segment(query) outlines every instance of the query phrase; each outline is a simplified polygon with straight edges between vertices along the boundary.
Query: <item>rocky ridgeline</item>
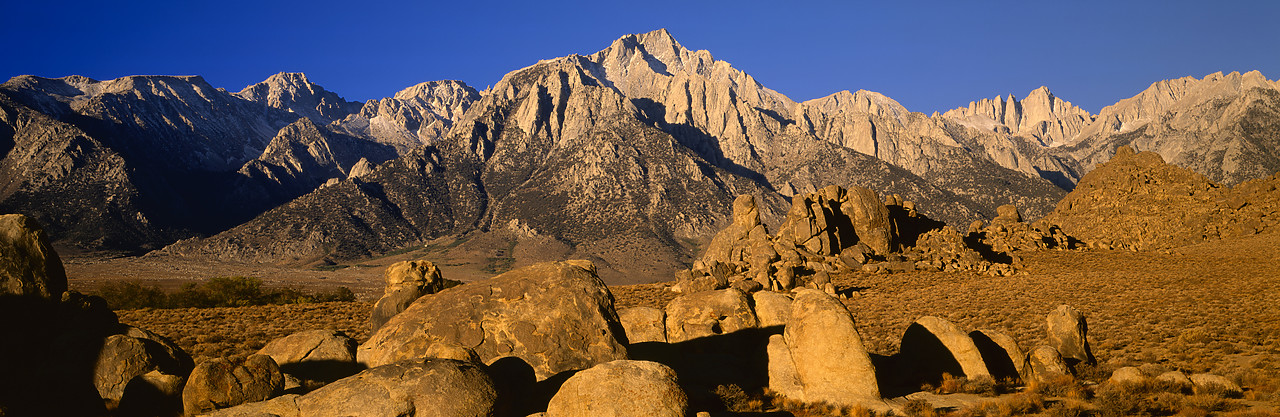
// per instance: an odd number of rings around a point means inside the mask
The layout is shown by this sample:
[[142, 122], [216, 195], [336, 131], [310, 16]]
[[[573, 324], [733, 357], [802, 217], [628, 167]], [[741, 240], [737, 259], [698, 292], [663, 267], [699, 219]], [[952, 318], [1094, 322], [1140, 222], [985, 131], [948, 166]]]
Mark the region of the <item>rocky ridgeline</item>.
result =
[[1099, 165], [1082, 179], [1076, 189], [1060, 202], [1046, 220], [1061, 225], [1062, 229], [1092, 247], [1105, 249], [1150, 250], [1168, 249], [1223, 238], [1253, 235], [1280, 227], [1280, 173], [1267, 178], [1249, 181], [1228, 188], [1211, 181], [1203, 175], [1165, 162], [1161, 156], [1153, 152], [1135, 152], [1129, 146], [1120, 146], [1110, 161]]
[[[16, 359], [0, 362], [0, 415], [237, 416], [685, 416], [724, 409], [716, 388], [730, 383], [755, 393], [765, 389], [793, 400], [902, 414], [908, 394], [951, 377], [1028, 382], [1072, 375], [1077, 365], [1096, 363], [1088, 343], [1086, 315], [1064, 304], [1047, 316], [1045, 342], [1027, 352], [1003, 331], [983, 329], [968, 332], [940, 317], [922, 317], [904, 331], [898, 352], [885, 357], [867, 352], [852, 314], [838, 298], [814, 289], [745, 292], [735, 288], [694, 292], [677, 297], [663, 308], [639, 307], [616, 310], [613, 297], [589, 260], [538, 263], [477, 282], [461, 284], [442, 278], [433, 264], [424, 260], [398, 263], [386, 269], [387, 290], [370, 316], [374, 334], [363, 345], [340, 333], [326, 330], [304, 331], [271, 341], [248, 358], [220, 358], [193, 364], [190, 356], [164, 337], [119, 323], [100, 299], [67, 292], [61, 263], [37, 224], [22, 215], [0, 215], [0, 312], [17, 319], [4, 321], [2, 355]], [[868, 246], [863, 255], [876, 256], [904, 235], [875, 231], [906, 224], [880, 221], [894, 211], [866, 191], [845, 192], [832, 188], [796, 207], [835, 208], [858, 217], [848, 222], [865, 236], [859, 241], [814, 239], [800, 220], [787, 222], [795, 249], [825, 253], [849, 244]], [[1222, 377], [1204, 374], [1158, 373], [1146, 368], [1118, 370], [1107, 385], [1154, 379], [1179, 382], [1196, 391], [1240, 395], [1240, 388]], [[751, 199], [738, 199], [742, 240], [765, 245], [763, 226], [750, 223]], [[745, 252], [729, 250], [741, 260]]]
[[1048, 221], [1024, 222], [1015, 206], [1007, 205], [998, 208], [998, 216], [989, 223], [976, 220], [964, 234], [918, 213], [913, 202], [903, 200], [897, 195], [888, 196], [884, 201], [872, 190], [857, 186], [846, 189], [832, 185], [814, 193], [794, 197], [789, 212], [776, 234], [771, 235], [762, 221], [753, 196], [743, 194], [734, 202], [733, 223], [718, 233], [708, 245], [703, 255], [690, 269], [677, 272], [675, 292], [693, 292], [733, 287], [749, 293], [761, 289], [785, 291], [798, 287], [808, 287], [836, 293], [829, 275], [852, 271], [883, 272], [972, 270], [998, 276], [1012, 275], [1022, 268], [1017, 252], [1072, 247], [1072, 239]]

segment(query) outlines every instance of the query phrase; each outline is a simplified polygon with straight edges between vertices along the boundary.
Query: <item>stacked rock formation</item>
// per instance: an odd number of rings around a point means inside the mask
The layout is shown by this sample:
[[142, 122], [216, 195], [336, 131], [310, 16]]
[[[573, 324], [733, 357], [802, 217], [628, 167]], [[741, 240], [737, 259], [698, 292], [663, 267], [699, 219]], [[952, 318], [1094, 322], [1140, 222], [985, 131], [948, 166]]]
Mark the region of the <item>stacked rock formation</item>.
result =
[[875, 191], [857, 185], [846, 189], [832, 185], [810, 194], [795, 196], [787, 216], [772, 237], [762, 221], [753, 196], [741, 195], [734, 203], [733, 222], [714, 237], [701, 258], [688, 270], [677, 271], [674, 291], [697, 292], [733, 287], [748, 293], [761, 289], [785, 291], [798, 287], [807, 287], [835, 293], [829, 274], [843, 271], [900, 272], [919, 270], [943, 271], [972, 270], [996, 276], [1012, 275], [1022, 267], [1020, 258], [1013, 252], [1069, 248], [1073, 241], [1056, 226], [1046, 221], [1024, 223], [1016, 207], [1009, 205], [999, 207], [999, 216], [990, 223], [976, 222], [963, 234], [918, 212], [914, 203], [895, 195], [886, 196], [883, 203]]
[[431, 261], [422, 260], [398, 262], [386, 268], [384, 275], [386, 282], [383, 296], [376, 302], [371, 314], [370, 322], [372, 330], [376, 331], [392, 317], [406, 309], [412, 302], [426, 294], [432, 294], [447, 288], [459, 285], [461, 282], [443, 278], [438, 268]]

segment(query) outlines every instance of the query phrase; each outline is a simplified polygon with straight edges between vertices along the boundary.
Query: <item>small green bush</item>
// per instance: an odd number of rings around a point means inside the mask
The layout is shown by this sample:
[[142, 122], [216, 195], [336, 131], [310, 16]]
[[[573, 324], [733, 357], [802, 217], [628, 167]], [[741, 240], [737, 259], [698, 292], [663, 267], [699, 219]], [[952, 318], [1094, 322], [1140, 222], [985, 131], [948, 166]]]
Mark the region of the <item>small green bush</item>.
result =
[[134, 309], [163, 306], [166, 302], [167, 295], [156, 286], [144, 286], [136, 282], [124, 281], [113, 281], [102, 285], [97, 291], [97, 295], [103, 298], [111, 309]]

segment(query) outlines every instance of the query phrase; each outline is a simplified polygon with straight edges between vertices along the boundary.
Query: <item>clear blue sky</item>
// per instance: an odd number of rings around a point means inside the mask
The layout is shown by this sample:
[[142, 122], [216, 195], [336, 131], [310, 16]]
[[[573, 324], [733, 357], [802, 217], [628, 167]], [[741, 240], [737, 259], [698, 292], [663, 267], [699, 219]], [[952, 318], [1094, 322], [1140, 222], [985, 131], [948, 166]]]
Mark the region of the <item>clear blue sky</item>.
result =
[[885, 93], [912, 110], [928, 113], [966, 105], [973, 100], [1012, 93], [1020, 97], [1041, 85], [1093, 113], [1162, 79], [1256, 69], [1272, 80], [1280, 74], [1280, 1], [1102, 1], [1096, 2], [1018, 1], [978, 2], [687, 1], [496, 2], [479, 0], [441, 2], [317, 1], [286, 4], [269, 0], [87, 2], [4, 0], [0, 8], [0, 78], [26, 74], [54, 77], [78, 74], [100, 79], [139, 74], [199, 74], [216, 86], [235, 91], [283, 70], [305, 72], [317, 83], [353, 101], [380, 98], [422, 81], [457, 78], [482, 90], [513, 70], [543, 59], [599, 51], [619, 36], [666, 27], [686, 48], [707, 50], [799, 102], [843, 90], [865, 89]]

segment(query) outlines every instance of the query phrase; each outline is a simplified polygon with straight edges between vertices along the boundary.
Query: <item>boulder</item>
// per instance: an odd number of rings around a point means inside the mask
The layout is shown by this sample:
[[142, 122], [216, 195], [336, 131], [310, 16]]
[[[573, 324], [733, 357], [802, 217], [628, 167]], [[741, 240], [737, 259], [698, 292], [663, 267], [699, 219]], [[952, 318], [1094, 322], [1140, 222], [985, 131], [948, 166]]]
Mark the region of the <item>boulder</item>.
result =
[[1219, 375], [1204, 373], [1192, 374], [1189, 378], [1193, 385], [1195, 394], [1214, 394], [1225, 397], [1238, 398], [1243, 394], [1242, 388], [1237, 384], [1229, 379]]
[[977, 347], [992, 376], [997, 379], [1004, 379], [1008, 378], [1017, 379], [1025, 379], [1029, 376], [1025, 368], [1026, 362], [1026, 356], [1020, 348], [1014, 338], [1005, 332], [993, 329], [981, 329], [970, 332], [969, 336]]
[[678, 383], [675, 372], [671, 368], [655, 362], [624, 360], [619, 360], [598, 365], [573, 375], [561, 387], [548, 404], [546, 413], [547, 417], [649, 416], [684, 417], [688, 410], [687, 396]]
[[763, 250], [754, 249], [759, 247], [767, 248], [768, 231], [765, 225], [761, 221], [754, 195], [738, 195], [733, 204], [733, 220], [731, 224], [717, 233], [708, 245], [701, 259], [704, 264], [711, 265], [718, 263], [748, 267], [753, 264], [753, 257], [758, 256], [767, 257]]
[[784, 294], [770, 291], [763, 291], [752, 294], [755, 305], [755, 310], [759, 323], [759, 327], [785, 326], [790, 316], [791, 310], [792, 298]]
[[301, 395], [297, 394], [287, 394], [264, 401], [242, 404], [231, 408], [221, 409], [205, 415], [207, 417], [301, 417], [297, 402]]
[[1044, 345], [1040, 345], [1033, 349], [1028, 356], [1027, 363], [1027, 368], [1035, 380], [1047, 380], [1056, 376], [1067, 375], [1071, 375], [1071, 370], [1056, 349], [1050, 346]]
[[183, 408], [186, 414], [191, 415], [201, 414], [246, 403], [261, 401], [271, 398], [283, 389], [284, 377], [278, 365], [268, 355], [250, 355], [241, 364], [222, 358], [213, 359], [198, 364], [192, 372], [182, 392]]
[[865, 406], [879, 402], [880, 393], [873, 364], [856, 328], [852, 317], [844, 305], [834, 298], [818, 290], [801, 289], [797, 291], [792, 307], [791, 315], [784, 330], [784, 340], [794, 364], [796, 376], [804, 394], [799, 400], [812, 402], [825, 401], [836, 405]]
[[[191, 357], [167, 339], [142, 329], [126, 326], [124, 334], [109, 335], [102, 341], [93, 370], [94, 386], [109, 408], [114, 408], [122, 402], [130, 386], [134, 386], [132, 391], [141, 393], [148, 390], [143, 387], [134, 385], [147, 382], [155, 382], [155, 390], [166, 391], [168, 383], [174, 378], [181, 380], [192, 371]], [[138, 381], [137, 378], [152, 373], [157, 374], [146, 381]], [[137, 394], [144, 397], [148, 394]], [[178, 410], [182, 409], [179, 402]]]
[[0, 294], [31, 296], [55, 300], [67, 290], [67, 280], [65, 271], [58, 255], [38, 223], [29, 217], [19, 214], [0, 215]]
[[269, 356], [279, 365], [282, 372], [296, 377], [304, 381], [332, 382], [360, 371], [356, 362], [356, 341], [341, 332], [330, 330], [310, 330], [296, 333], [271, 341], [256, 353]]
[[1154, 378], [1158, 381], [1174, 385], [1184, 390], [1188, 390], [1192, 389], [1194, 385], [1193, 381], [1180, 371], [1168, 371], [1160, 374]]
[[1067, 361], [1070, 366], [1079, 363], [1097, 364], [1087, 341], [1087, 325], [1085, 317], [1081, 312], [1067, 305], [1062, 305], [1047, 315], [1047, 342], [1060, 353], [1063, 359]]
[[424, 417], [491, 416], [495, 414], [498, 394], [493, 381], [480, 364], [444, 359], [418, 359], [393, 363], [369, 369], [327, 385], [296, 399], [300, 416], [344, 416], [348, 417], [413, 416]]
[[109, 408], [113, 408], [122, 398], [127, 384], [136, 377], [157, 369], [155, 362], [142, 341], [125, 335], [111, 335], [104, 340], [93, 372], [94, 378], [94, 384], [102, 398], [109, 404]]
[[666, 342], [665, 317], [665, 311], [650, 307], [637, 306], [617, 310], [619, 319], [625, 331], [629, 344], [648, 342]]
[[1016, 206], [1011, 204], [1007, 204], [997, 207], [997, 216], [991, 221], [994, 223], [1000, 222], [1001, 223], [1013, 223], [1022, 222], [1022, 216]]
[[899, 353], [900, 363], [909, 364], [915, 377], [920, 378], [920, 382], [939, 383], [943, 380], [943, 373], [959, 377], [963, 376], [971, 379], [991, 376], [979, 350], [968, 334], [947, 320], [931, 316], [927, 316], [919, 319], [907, 328], [901, 340]]
[[432, 296], [419, 299], [377, 331], [356, 351], [359, 362], [372, 367], [423, 357], [434, 343], [456, 344], [474, 350], [486, 364], [502, 357], [515, 356], [532, 366], [539, 381], [565, 371], [585, 369], [600, 363], [626, 358], [625, 337], [614, 307], [613, 297], [588, 260], [541, 263], [513, 270], [487, 280], [450, 288]]
[[897, 245], [894, 228], [886, 205], [882, 203], [878, 195], [872, 190], [859, 186], [851, 186], [847, 191], [845, 200], [840, 204], [840, 208], [843, 213], [850, 221], [859, 242], [864, 244], [876, 254], [883, 256], [895, 250]]
[[800, 383], [792, 356], [783, 335], [779, 334], [769, 335], [768, 343], [766, 348], [767, 360], [768, 386], [769, 390], [775, 393], [792, 398], [804, 398], [804, 388]]
[[432, 262], [424, 260], [398, 262], [387, 267], [384, 272], [385, 285], [384, 294], [375, 304], [370, 319], [372, 331], [376, 331], [392, 317], [401, 312], [416, 299], [428, 294], [433, 294], [447, 288], [462, 284], [458, 281], [448, 280], [443, 278], [439, 270]]
[[177, 416], [183, 413], [182, 392], [186, 379], [182, 376], [165, 374], [159, 371], [152, 371], [134, 378], [125, 387], [122, 398], [118, 405], [117, 416]]
[[758, 320], [750, 305], [748, 297], [736, 288], [683, 295], [672, 300], [666, 307], [666, 338], [669, 343], [677, 343], [696, 338], [731, 333], [742, 329], [758, 327]]
[[1147, 376], [1138, 368], [1129, 366], [1116, 369], [1109, 378], [1107, 382], [1114, 384], [1136, 384], [1141, 383], [1147, 380]]

